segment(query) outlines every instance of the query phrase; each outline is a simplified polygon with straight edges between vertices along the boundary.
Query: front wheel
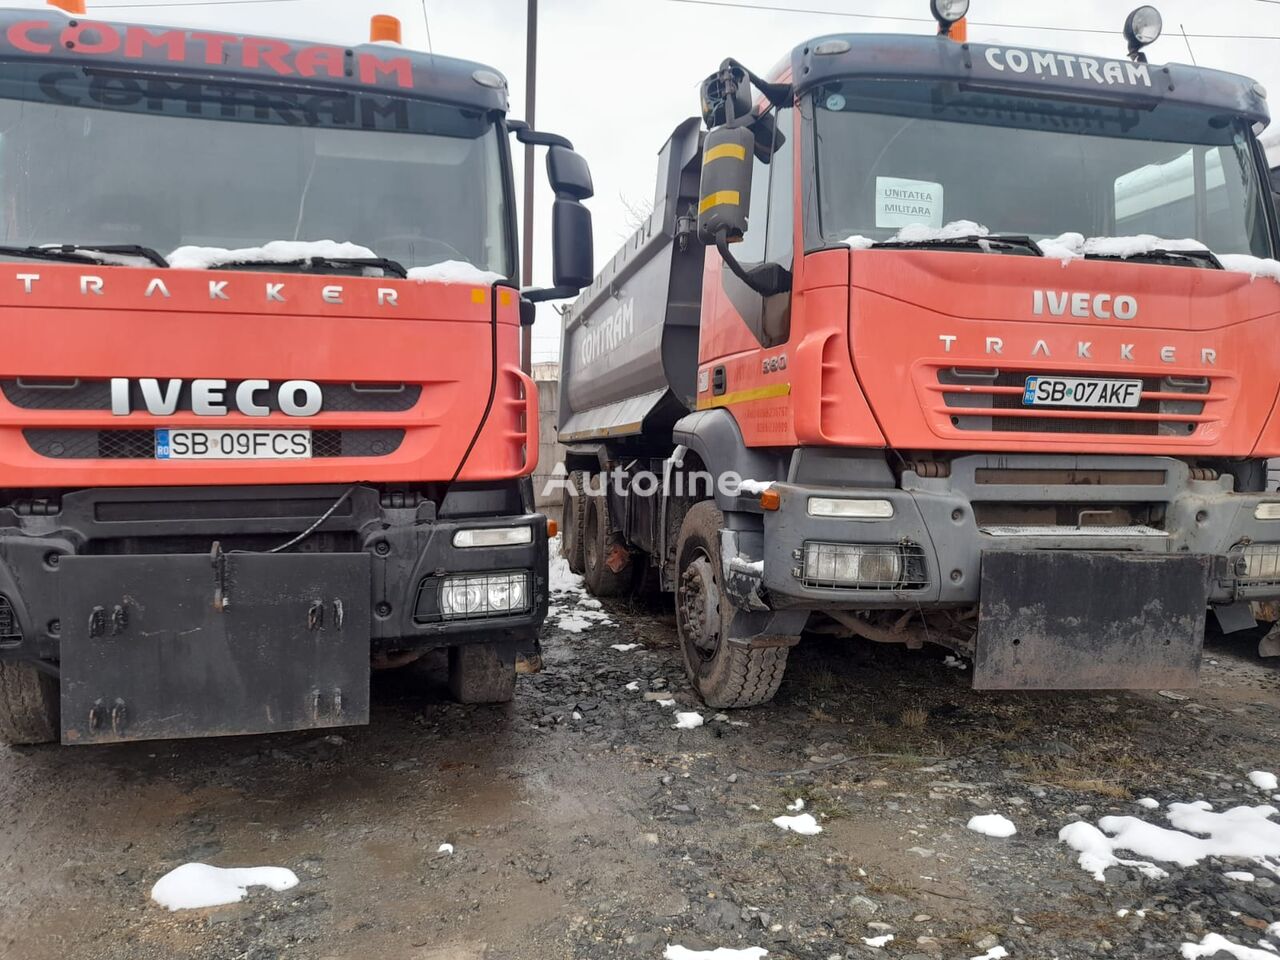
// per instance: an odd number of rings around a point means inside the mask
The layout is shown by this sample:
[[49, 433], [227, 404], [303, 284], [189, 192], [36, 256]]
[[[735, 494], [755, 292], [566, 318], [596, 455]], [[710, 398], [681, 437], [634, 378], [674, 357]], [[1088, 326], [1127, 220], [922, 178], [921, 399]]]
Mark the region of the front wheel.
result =
[[722, 587], [720, 534], [725, 518], [713, 501], [695, 504], [684, 518], [678, 541], [678, 574], [675, 598], [677, 629], [688, 678], [707, 705], [714, 708], [735, 708], [755, 706], [768, 701], [776, 694], [785, 673], [788, 647], [748, 647], [728, 642], [734, 610]]
[[27, 745], [57, 741], [60, 734], [60, 717], [59, 684], [57, 679], [39, 670], [30, 663], [0, 661], [0, 742], [10, 745]]
[[450, 648], [448, 675], [451, 696], [459, 703], [474, 704], [506, 703], [513, 700], [517, 669], [514, 649], [502, 644], [470, 644]]

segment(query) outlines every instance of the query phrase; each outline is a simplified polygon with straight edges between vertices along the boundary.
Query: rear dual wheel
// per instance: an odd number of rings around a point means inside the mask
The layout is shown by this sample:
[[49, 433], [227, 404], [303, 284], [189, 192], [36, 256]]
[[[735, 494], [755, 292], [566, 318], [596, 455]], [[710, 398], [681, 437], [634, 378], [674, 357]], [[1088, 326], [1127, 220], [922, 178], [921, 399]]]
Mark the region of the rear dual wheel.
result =
[[584, 571], [583, 532], [586, 508], [586, 504], [584, 492], [583, 471], [578, 470], [569, 473], [563, 499], [562, 515], [563, 527], [561, 546], [561, 553], [573, 573], [581, 575]]
[[27, 745], [57, 741], [60, 735], [60, 697], [58, 680], [29, 663], [0, 661], [0, 742], [10, 745]]
[[606, 494], [602, 492], [598, 494], [584, 495], [584, 520], [582, 530], [582, 541], [584, 565], [583, 574], [588, 589], [594, 596], [607, 598], [621, 596], [629, 587], [632, 572], [627, 564], [617, 573], [610, 566], [610, 558], [615, 551], [624, 549], [612, 532], [609, 520]]
[[724, 516], [713, 501], [695, 504], [684, 518], [679, 537], [675, 602], [678, 636], [688, 679], [708, 706], [715, 708], [738, 708], [759, 705], [772, 699], [782, 682], [789, 651], [787, 647], [749, 647], [728, 642], [734, 609], [723, 589], [719, 531], [724, 527]]

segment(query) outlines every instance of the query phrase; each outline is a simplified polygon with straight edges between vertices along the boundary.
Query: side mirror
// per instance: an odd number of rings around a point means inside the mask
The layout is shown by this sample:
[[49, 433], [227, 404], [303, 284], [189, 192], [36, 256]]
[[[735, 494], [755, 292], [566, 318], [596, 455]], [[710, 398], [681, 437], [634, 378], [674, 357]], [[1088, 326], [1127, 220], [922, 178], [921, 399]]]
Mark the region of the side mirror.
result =
[[546, 161], [548, 178], [557, 198], [568, 198], [580, 201], [592, 197], [594, 193], [592, 177], [587, 162], [581, 155], [570, 149], [559, 146], [554, 146], [548, 149]]
[[731, 61], [726, 61], [718, 72], [705, 79], [700, 88], [700, 106], [704, 124], [709, 130], [736, 119], [747, 117], [752, 111], [752, 93], [747, 71]]
[[577, 199], [560, 198], [554, 202], [552, 223], [553, 241], [553, 283], [556, 288], [576, 292], [589, 285], [594, 277], [593, 232], [591, 212]]
[[701, 242], [710, 245], [721, 239], [729, 243], [740, 242], [748, 227], [748, 211], [751, 193], [755, 144], [755, 136], [749, 128], [739, 127], [718, 127], [708, 133], [704, 140], [698, 211], [698, 235]]

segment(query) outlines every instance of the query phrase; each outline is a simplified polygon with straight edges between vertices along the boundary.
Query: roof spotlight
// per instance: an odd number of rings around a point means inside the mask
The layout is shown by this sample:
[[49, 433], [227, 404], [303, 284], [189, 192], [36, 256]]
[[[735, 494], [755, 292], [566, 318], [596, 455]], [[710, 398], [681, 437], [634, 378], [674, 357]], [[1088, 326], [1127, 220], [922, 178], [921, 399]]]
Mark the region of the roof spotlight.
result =
[[1143, 5], [1132, 11], [1125, 22], [1124, 35], [1128, 43], [1129, 57], [1138, 62], [1146, 62], [1146, 57], [1142, 50], [1160, 37], [1163, 26], [1161, 14], [1153, 5]]
[[939, 33], [944, 36], [948, 35], [955, 24], [964, 19], [968, 12], [971, 0], [930, 0], [932, 14], [939, 24]]

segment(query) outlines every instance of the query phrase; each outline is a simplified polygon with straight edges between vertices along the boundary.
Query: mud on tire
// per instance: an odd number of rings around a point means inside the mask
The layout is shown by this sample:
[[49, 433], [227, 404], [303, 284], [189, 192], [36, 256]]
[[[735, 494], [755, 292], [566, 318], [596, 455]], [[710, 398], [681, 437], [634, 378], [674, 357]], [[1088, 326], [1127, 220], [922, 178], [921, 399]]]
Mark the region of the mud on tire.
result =
[[513, 699], [516, 679], [515, 649], [502, 644], [469, 644], [449, 648], [448, 678], [450, 694], [458, 703], [479, 704], [507, 703]]
[[616, 597], [625, 593], [629, 587], [632, 571], [625, 568], [619, 573], [614, 573], [606, 564], [614, 542], [609, 523], [606, 496], [602, 493], [585, 496], [585, 516], [583, 528], [584, 579], [591, 594], [598, 597]]
[[677, 551], [677, 581], [675, 599], [678, 636], [688, 678], [708, 706], [716, 708], [752, 707], [768, 701], [775, 695], [784, 676], [789, 647], [746, 648], [726, 642], [734, 611], [721, 586], [720, 530], [724, 527], [724, 516], [712, 501], [694, 504], [682, 522]]
[[57, 741], [60, 735], [59, 683], [55, 678], [44, 673], [28, 663], [0, 661], [0, 742], [11, 745], [26, 745]]

